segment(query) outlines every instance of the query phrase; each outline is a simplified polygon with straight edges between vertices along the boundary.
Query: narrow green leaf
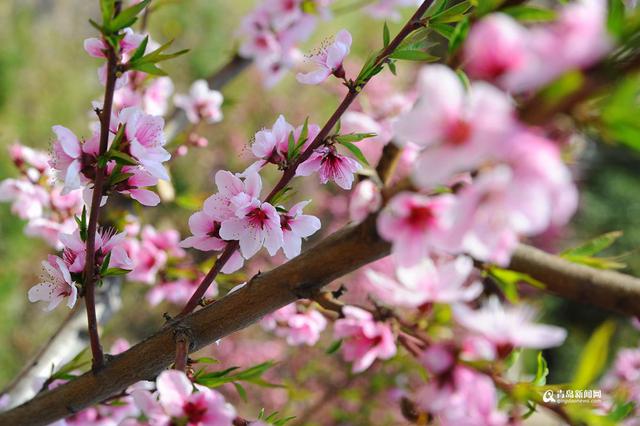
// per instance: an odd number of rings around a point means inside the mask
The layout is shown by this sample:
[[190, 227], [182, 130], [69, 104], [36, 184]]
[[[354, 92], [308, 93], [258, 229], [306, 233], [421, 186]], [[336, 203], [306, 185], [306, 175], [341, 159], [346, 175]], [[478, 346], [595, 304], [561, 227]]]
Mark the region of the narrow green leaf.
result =
[[615, 37], [619, 37], [623, 34], [625, 25], [625, 6], [622, 0], [608, 0], [608, 6], [607, 27], [608, 31]]
[[136, 70], [140, 71], [153, 75], [160, 76], [164, 76], [168, 75], [166, 72], [161, 69], [150, 63], [142, 63], [140, 64], [133, 65], [130, 67], [134, 70]]
[[537, 386], [542, 386], [546, 384], [546, 378], [549, 373], [548, 364], [543, 356], [542, 352], [538, 352], [537, 359], [537, 369], [535, 377], [532, 383]]
[[390, 41], [390, 34], [388, 26], [386, 21], [384, 22], [383, 31], [383, 45], [385, 48], [389, 45]]
[[441, 35], [448, 40], [450, 39], [453, 34], [454, 29], [455, 28], [450, 25], [446, 24], [435, 23], [431, 23], [428, 27], [437, 32]]
[[102, 264], [100, 272], [100, 275], [103, 276], [107, 273], [110, 261], [111, 256], [111, 252], [109, 252], [105, 257]]
[[561, 257], [574, 256], [592, 256], [597, 254], [606, 249], [616, 242], [623, 234], [622, 231], [612, 231], [599, 236], [592, 239], [574, 248], [568, 249], [561, 253]]
[[577, 389], [584, 389], [589, 387], [597, 378], [606, 364], [611, 339], [615, 331], [615, 322], [609, 319], [597, 328], [585, 346], [581, 354], [572, 382], [572, 386]]
[[348, 133], [350, 134], [338, 135], [333, 138], [338, 142], [340, 143], [349, 142], [358, 142], [368, 138], [374, 137], [377, 135], [374, 133]]
[[129, 155], [123, 152], [119, 151], [110, 151], [109, 153], [110, 159], [111, 159], [115, 160], [118, 164], [131, 165], [137, 165], [138, 161]]
[[246, 391], [242, 385], [236, 382], [233, 382], [233, 384], [237, 391], [239, 395], [245, 403], [248, 402], [248, 399]]
[[435, 56], [431, 55], [426, 52], [419, 50], [399, 50], [401, 51], [396, 51], [392, 53], [389, 57], [395, 59], [417, 61], [421, 61], [430, 62], [437, 61], [439, 58]]
[[101, 277], [114, 276], [118, 276], [125, 275], [131, 272], [131, 270], [121, 269], [123, 268], [110, 268], [106, 270], [104, 274], [100, 274], [103, 276]]
[[449, 42], [448, 51], [449, 55], [455, 54], [459, 48], [463, 43], [465, 41], [469, 31], [469, 20], [467, 16], [458, 23], [454, 29]]
[[295, 142], [293, 132], [290, 132], [289, 135], [288, 140], [287, 155], [289, 162], [293, 159], [295, 148]]
[[100, 6], [102, 14], [103, 23], [104, 25], [108, 25], [114, 13], [114, 8], [115, 4], [114, 0], [100, 0]]
[[114, 33], [124, 28], [131, 26], [136, 20], [139, 13], [148, 5], [151, 0], [142, 0], [141, 2], [133, 5], [121, 11], [118, 16], [111, 20], [108, 25], [105, 25], [110, 32]]
[[369, 164], [366, 158], [362, 152], [357, 146], [350, 142], [341, 142], [341, 145], [345, 146], [356, 158], [359, 161], [363, 164], [367, 166], [369, 165]]
[[338, 351], [340, 348], [342, 344], [342, 339], [341, 339], [334, 341], [325, 352], [326, 352], [326, 354], [330, 355]]
[[140, 44], [137, 48], [134, 53], [129, 60], [130, 63], [133, 63], [143, 57], [147, 47], [149, 39], [149, 36], [147, 35]]
[[389, 69], [394, 76], [398, 74], [397, 73], [395, 62], [392, 60], [391, 59], [388, 63], [388, 65]]
[[464, 1], [455, 5], [450, 8], [433, 15], [430, 20], [431, 22], [442, 23], [447, 23], [456, 22], [464, 18], [464, 14], [472, 7], [471, 3], [468, 1]]

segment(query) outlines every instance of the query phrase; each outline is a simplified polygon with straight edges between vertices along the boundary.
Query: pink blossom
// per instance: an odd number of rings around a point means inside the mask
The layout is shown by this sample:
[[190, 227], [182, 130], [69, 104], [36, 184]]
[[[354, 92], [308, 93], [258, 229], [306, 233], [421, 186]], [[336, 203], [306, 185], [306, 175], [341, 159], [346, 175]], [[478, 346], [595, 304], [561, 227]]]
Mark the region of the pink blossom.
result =
[[[12, 160], [18, 169], [23, 170], [25, 166], [30, 166], [34, 168], [38, 175], [45, 173], [48, 168], [49, 157], [46, 152], [35, 150], [19, 143], [14, 143], [9, 148], [9, 153]], [[26, 173], [31, 178], [33, 178], [32, 173]]]
[[493, 80], [502, 87], [513, 92], [527, 91], [541, 87], [567, 71], [578, 68], [585, 68], [593, 64], [611, 50], [613, 43], [606, 27], [607, 8], [604, 0], [582, 0], [565, 5], [560, 12], [559, 17], [556, 21], [525, 28], [511, 18], [500, 14], [489, 15], [472, 28], [465, 49], [465, 58], [469, 64], [468, 69], [472, 76]]
[[92, 139], [82, 144], [75, 134], [68, 129], [62, 126], [57, 125], [52, 128], [56, 136], [52, 148], [52, 158], [50, 164], [56, 171], [59, 177], [64, 183], [64, 188], [62, 193], [66, 194], [73, 190], [80, 188], [82, 184], [89, 181], [81, 172], [94, 161], [99, 151], [98, 141], [98, 137], [95, 133]]
[[[113, 184], [113, 190], [125, 195], [129, 195], [133, 199], [146, 206], [156, 206], [161, 202], [160, 197], [154, 192], [146, 188], [158, 184], [158, 178], [154, 176], [149, 172], [141, 167], [137, 166], [126, 166], [121, 168], [121, 173], [131, 175], [126, 179]], [[116, 166], [113, 162], [108, 164], [107, 171], [110, 175]]]
[[318, 84], [326, 80], [332, 74], [339, 78], [344, 78], [344, 70], [342, 64], [345, 58], [349, 53], [352, 41], [352, 35], [346, 30], [342, 30], [337, 33], [334, 42], [322, 49], [317, 53], [311, 56], [311, 60], [318, 66], [317, 70], [305, 74], [301, 73], [297, 73], [297, 79], [300, 83], [307, 84]]
[[[124, 246], [124, 242], [126, 237], [125, 233], [116, 234], [114, 230], [109, 228], [100, 230], [96, 233], [95, 246], [96, 271], [100, 269], [105, 258], [110, 252], [110, 258], [109, 267], [130, 270], [133, 268], [133, 264], [126, 251]], [[62, 234], [60, 238], [65, 247], [63, 253], [63, 257], [71, 272], [74, 273], [79, 273], [84, 270], [86, 258], [86, 244], [81, 238], [78, 229], [73, 234]]]
[[352, 306], [345, 306], [342, 310], [344, 318], [338, 319], [334, 325], [334, 333], [336, 337], [344, 339], [342, 346], [342, 353], [345, 360], [353, 363], [352, 371], [356, 373], [364, 371], [377, 359], [388, 359], [396, 355], [396, 346], [392, 330], [388, 324], [375, 321], [370, 313], [362, 309]]
[[400, 116], [395, 125], [398, 141], [404, 144], [410, 141], [426, 148], [418, 158], [414, 168], [414, 181], [421, 187], [430, 188], [435, 185], [444, 183], [456, 173], [474, 170], [495, 157], [496, 153], [504, 149], [504, 145], [515, 124], [511, 100], [502, 92], [492, 86], [481, 82], [473, 84], [467, 93], [456, 73], [443, 65], [431, 65], [423, 68], [419, 77], [419, 89], [421, 96], [412, 110]]
[[40, 283], [32, 287], [27, 294], [30, 302], [44, 301], [49, 303], [43, 310], [50, 311], [54, 309], [66, 298], [68, 298], [66, 305], [71, 308], [75, 305], [77, 298], [77, 288], [71, 277], [70, 272], [63, 260], [53, 255], [49, 255], [48, 260], [42, 262], [43, 272]]
[[158, 248], [149, 241], [137, 242], [139, 241], [131, 239], [127, 241], [127, 252], [129, 257], [133, 259], [134, 265], [133, 270], [127, 275], [130, 280], [151, 284], [155, 282], [157, 274], [166, 264], [168, 256], [165, 251]]
[[455, 243], [449, 235], [449, 230], [451, 226], [450, 213], [455, 204], [453, 196], [443, 195], [432, 197], [407, 192], [403, 192], [393, 197], [378, 217], [377, 228], [381, 237], [388, 241], [392, 242], [392, 250], [394, 257], [401, 266], [411, 266], [423, 259], [431, 252], [438, 248], [447, 247]]
[[166, 114], [168, 107], [168, 100], [172, 93], [173, 93], [174, 87], [172, 80], [168, 77], [159, 77], [153, 79], [144, 91], [142, 107], [147, 114], [159, 116]]
[[[153, 286], [147, 293], [146, 298], [151, 306], [156, 306], [164, 300], [179, 306], [185, 304], [193, 294], [202, 280], [202, 276], [194, 280], [185, 278], [178, 279], [174, 281], [163, 282]], [[215, 298], [218, 294], [217, 284], [214, 282], [207, 290], [204, 295], [205, 298]]]
[[416, 393], [415, 399], [419, 407], [426, 412], [432, 413], [440, 426], [505, 426], [509, 423], [506, 415], [498, 410], [497, 404], [498, 400], [495, 387], [492, 381], [488, 376], [461, 365], [456, 365], [448, 375], [432, 379]]
[[496, 297], [491, 297], [483, 307], [474, 311], [464, 305], [454, 305], [454, 316], [456, 321], [471, 332], [480, 335], [492, 343], [498, 356], [507, 356], [515, 347], [543, 349], [560, 345], [566, 338], [566, 331], [560, 327], [537, 324], [532, 321], [536, 313], [533, 308], [523, 305], [508, 306], [502, 305]]
[[61, 222], [60, 221], [39, 217], [29, 221], [24, 231], [27, 236], [32, 236], [41, 238], [51, 246], [58, 250], [64, 249], [64, 246], [60, 240], [60, 235], [72, 233], [77, 227], [75, 220], [71, 217]]
[[287, 339], [288, 345], [298, 345], [305, 344], [311, 346], [315, 345], [320, 338], [320, 334], [326, 327], [327, 321], [323, 315], [316, 310], [310, 309], [299, 313], [295, 303], [292, 303], [264, 317], [261, 321], [261, 325], [267, 330], [275, 330], [276, 334]]
[[186, 417], [187, 425], [192, 426], [231, 426], [236, 414], [235, 408], [226, 402], [221, 394], [216, 391], [200, 386], [196, 392], [192, 383], [183, 372], [175, 370], [169, 370], [161, 373], [156, 380], [156, 385], [158, 392], [160, 405], [166, 414], [175, 419]]
[[[291, 124], [287, 123], [283, 115], [280, 115], [271, 129], [264, 129], [257, 132], [255, 136], [255, 140], [251, 147], [254, 155], [263, 160], [263, 163], [271, 163], [279, 165], [284, 165], [288, 157], [288, 149], [290, 134], [297, 143], [302, 132], [303, 126], [299, 126], [295, 129]], [[300, 152], [304, 151], [313, 140], [319, 132], [320, 128], [314, 124], [309, 124], [307, 128], [307, 136], [306, 140], [300, 148]]]
[[302, 239], [310, 236], [320, 229], [321, 225], [320, 220], [314, 216], [302, 214], [302, 210], [311, 200], [307, 200], [296, 204], [290, 208], [288, 212], [280, 214], [280, 224], [282, 229], [283, 239], [282, 247], [286, 257], [290, 260], [300, 254]]
[[235, 217], [237, 209], [248, 203], [253, 199], [259, 197], [262, 187], [262, 182], [259, 174], [254, 172], [247, 173], [244, 179], [225, 170], [221, 170], [216, 173], [215, 180], [218, 192], [207, 199], [204, 204], [204, 211], [213, 218], [219, 222]]
[[162, 163], [170, 159], [170, 155], [164, 148], [166, 141], [163, 133], [164, 121], [162, 117], [147, 115], [140, 108], [134, 107], [130, 107], [122, 110], [118, 115], [117, 124], [125, 125], [125, 134], [131, 156], [138, 160], [141, 166], [153, 176], [160, 179], [169, 180], [167, 172]]
[[6, 179], [0, 182], [0, 201], [4, 202], [13, 201], [11, 209], [13, 213], [23, 219], [32, 219], [41, 217], [43, 214], [43, 208], [49, 201], [49, 196], [45, 189], [26, 180], [20, 179]]
[[562, 162], [560, 153], [553, 143], [528, 131], [518, 131], [512, 138], [509, 148], [500, 155], [506, 163], [481, 172], [472, 184], [464, 186], [457, 194], [458, 204], [455, 210], [453, 227], [459, 236], [451, 235], [452, 239], [460, 241], [462, 249], [479, 259], [495, 262], [502, 265], [507, 265], [520, 235], [533, 235], [543, 232], [551, 226], [561, 226], [566, 224], [577, 208], [578, 195], [569, 170]]
[[453, 303], [473, 300], [482, 293], [483, 285], [478, 281], [473, 281], [470, 285], [466, 285], [473, 268], [473, 261], [465, 256], [460, 256], [454, 259], [435, 262], [425, 258], [419, 263], [409, 268], [399, 267], [396, 271], [397, 280], [393, 278], [370, 269], [365, 272], [370, 281], [375, 294], [379, 296], [383, 302], [398, 306], [417, 307], [427, 303]]
[[177, 107], [182, 108], [185, 112], [189, 121], [193, 123], [197, 123], [204, 120], [208, 123], [213, 123], [221, 121], [223, 117], [221, 107], [223, 101], [223, 97], [221, 93], [215, 90], [210, 90], [206, 80], [197, 80], [192, 85], [188, 95], [177, 94], [174, 98], [174, 102]]
[[236, 217], [225, 220], [221, 223], [220, 231], [220, 236], [226, 240], [238, 240], [240, 245], [240, 251], [245, 259], [251, 258], [262, 246], [266, 247], [272, 257], [283, 244], [283, 234], [280, 222], [280, 217], [274, 207], [270, 204], [254, 198], [247, 204], [245, 204], [236, 211]]
[[[137, 48], [144, 39], [144, 35], [134, 33], [131, 28], [124, 28], [124, 36], [120, 42], [119, 45], [121, 52], [125, 54], [130, 53], [137, 49]], [[98, 58], [106, 58], [105, 50], [108, 50], [108, 45], [105, 40], [96, 38], [89, 38], [84, 41], [84, 49], [90, 56]]]
[[303, 313], [298, 313], [290, 317], [287, 322], [288, 328], [286, 332], [287, 343], [290, 345], [298, 345], [305, 344], [311, 346], [315, 345], [320, 338], [320, 334], [326, 327], [327, 321], [321, 313], [315, 310], [308, 310]]
[[466, 69], [470, 75], [476, 78], [500, 82], [505, 75], [521, 71], [523, 67], [527, 66], [527, 59], [528, 35], [526, 29], [511, 17], [501, 13], [495, 13], [481, 20], [472, 27], [464, 47]]
[[358, 183], [350, 196], [349, 209], [349, 216], [352, 221], [357, 222], [361, 222], [370, 214], [376, 211], [380, 208], [382, 201], [380, 190], [372, 180], [368, 179]]
[[308, 176], [315, 172], [319, 173], [320, 180], [322, 184], [326, 184], [329, 180], [333, 180], [338, 186], [346, 190], [350, 190], [354, 179], [354, 174], [363, 167], [357, 161], [349, 157], [339, 154], [334, 146], [324, 146], [317, 149], [302, 163], [296, 168], [296, 176]]

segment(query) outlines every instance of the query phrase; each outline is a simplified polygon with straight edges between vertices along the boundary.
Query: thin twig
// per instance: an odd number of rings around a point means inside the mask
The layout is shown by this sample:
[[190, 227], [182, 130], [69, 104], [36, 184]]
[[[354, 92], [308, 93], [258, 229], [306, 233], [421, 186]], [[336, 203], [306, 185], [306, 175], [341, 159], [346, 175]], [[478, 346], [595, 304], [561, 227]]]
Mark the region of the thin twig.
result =
[[99, 167], [99, 159], [107, 152], [109, 137], [111, 115], [115, 88], [118, 57], [112, 45], [108, 42], [106, 51], [107, 57], [107, 76], [103, 106], [99, 114], [100, 122], [100, 143], [98, 159], [96, 165], [96, 172], [87, 233], [86, 250], [86, 261], [84, 275], [84, 294], [86, 307], [91, 350], [94, 370], [101, 368], [104, 363], [104, 354], [100, 343], [95, 304], [95, 286], [96, 282], [95, 271], [95, 241], [106, 170], [106, 166]]

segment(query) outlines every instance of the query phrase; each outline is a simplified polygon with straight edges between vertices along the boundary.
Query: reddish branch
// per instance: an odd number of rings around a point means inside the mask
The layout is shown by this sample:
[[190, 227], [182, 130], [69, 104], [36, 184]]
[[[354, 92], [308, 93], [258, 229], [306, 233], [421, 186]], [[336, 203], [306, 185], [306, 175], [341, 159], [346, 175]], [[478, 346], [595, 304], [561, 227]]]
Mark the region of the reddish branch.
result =
[[93, 362], [93, 369], [100, 369], [105, 361], [99, 338], [95, 304], [95, 286], [96, 282], [95, 269], [95, 241], [104, 183], [106, 166], [99, 166], [101, 157], [107, 152], [108, 146], [110, 123], [117, 72], [117, 55], [111, 43], [105, 43], [109, 46], [106, 51], [107, 57], [107, 75], [104, 102], [102, 109], [98, 112], [100, 123], [100, 143], [98, 159], [96, 165], [96, 172], [87, 232], [86, 251], [86, 262], [84, 274], [84, 294], [87, 314], [88, 326]]
[[[349, 90], [337, 108], [307, 148], [284, 172], [282, 176], [265, 199], [265, 202], [269, 202], [282, 190], [287, 186], [294, 177], [298, 166], [309, 158], [314, 151], [323, 144], [331, 131], [356, 98], [368, 81], [365, 81], [349, 84]], [[404, 39], [417, 29], [425, 25], [421, 20], [433, 0], [425, 0], [390, 43], [378, 54], [372, 66], [373, 68], [383, 65]], [[235, 243], [227, 246], [214, 266], [203, 280], [181, 312], [180, 316], [190, 313], [198, 306], [202, 297], [226, 262], [237, 249], [239, 244]]]

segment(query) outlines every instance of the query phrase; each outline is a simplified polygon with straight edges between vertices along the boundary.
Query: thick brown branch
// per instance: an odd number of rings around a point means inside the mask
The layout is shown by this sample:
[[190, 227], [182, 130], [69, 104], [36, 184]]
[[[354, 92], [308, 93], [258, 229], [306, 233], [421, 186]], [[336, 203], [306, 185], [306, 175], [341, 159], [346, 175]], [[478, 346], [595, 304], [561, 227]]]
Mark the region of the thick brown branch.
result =
[[[99, 402], [138, 381], [152, 379], [175, 360], [175, 333], [179, 330], [187, 330], [191, 339], [190, 352], [195, 351], [215, 341], [252, 324], [266, 314], [298, 299], [314, 297], [321, 288], [335, 279], [388, 254], [390, 246], [378, 237], [375, 230], [375, 215], [359, 225], [347, 227], [329, 237], [291, 261], [267, 273], [256, 276], [244, 287], [168, 326], [126, 352], [115, 357], [95, 374], [88, 373], [67, 384], [42, 394], [13, 410], [0, 414], [0, 424], [47, 424]], [[548, 290], [558, 295], [594, 304], [602, 308], [616, 310], [630, 314], [640, 314], [640, 279], [613, 272], [596, 270], [569, 262], [521, 245], [516, 251], [510, 267], [545, 282]]]
[[509, 268], [529, 275], [544, 283], [547, 291], [562, 297], [629, 315], [640, 316], [640, 279], [613, 271], [599, 270], [571, 262], [526, 245], [520, 245], [512, 258]]

